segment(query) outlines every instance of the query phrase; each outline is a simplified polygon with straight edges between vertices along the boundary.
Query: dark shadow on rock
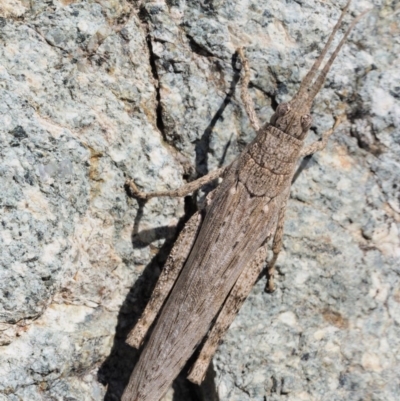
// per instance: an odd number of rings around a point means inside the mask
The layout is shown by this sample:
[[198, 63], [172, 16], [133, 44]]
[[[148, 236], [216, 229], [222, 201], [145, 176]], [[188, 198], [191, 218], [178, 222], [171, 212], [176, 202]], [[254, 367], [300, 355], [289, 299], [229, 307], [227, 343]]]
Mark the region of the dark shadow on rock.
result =
[[[240, 70], [236, 67], [238, 59], [238, 55], [236, 52], [232, 57], [231, 62], [232, 68], [234, 73], [232, 79], [229, 90], [224, 99], [221, 105], [211, 120], [209, 124], [203, 133], [200, 139], [196, 141], [195, 147], [196, 159], [196, 170], [199, 177], [206, 175], [208, 172], [208, 154], [210, 150], [210, 144], [211, 134], [217, 122], [222, 116], [225, 109], [231, 101], [235, 91], [238, 82], [240, 78]], [[226, 146], [222, 160], [220, 162], [220, 167], [223, 164], [227, 150]]]
[[[135, 217], [133, 227], [131, 238], [133, 249], [140, 249], [148, 246], [156, 240], [164, 238], [169, 242], [175, 240], [178, 234], [183, 227], [185, 223], [196, 210], [196, 207], [193, 202], [192, 197], [185, 197], [185, 214], [182, 218], [177, 227], [165, 226], [156, 227], [148, 230], [143, 230], [139, 231], [140, 222], [143, 216], [143, 211], [147, 200], [140, 199], [136, 199], [138, 206], [138, 210]], [[129, 194], [129, 189], [127, 189], [127, 190]]]
[[138, 359], [140, 352], [125, 343], [128, 334], [136, 323], [144, 309], [156, 282], [162, 265], [170, 249], [172, 244], [166, 242], [157, 254], [146, 267], [142, 274], [135, 283], [127, 295], [119, 311], [114, 343], [109, 356], [102, 365], [98, 373], [98, 380], [104, 385], [108, 385], [104, 401], [119, 401], [128, 382], [129, 378]]
[[301, 161], [292, 179], [291, 185], [292, 184], [293, 185], [303, 171], [311, 167], [313, 163], [311, 163], [313, 155], [307, 155], [309, 156], [305, 156]]
[[173, 401], [219, 401], [215, 384], [215, 373], [212, 361], [207, 371], [205, 379], [200, 385], [196, 385], [187, 380], [188, 373], [198, 354], [196, 352], [190, 359], [180, 374], [173, 383], [174, 394]]

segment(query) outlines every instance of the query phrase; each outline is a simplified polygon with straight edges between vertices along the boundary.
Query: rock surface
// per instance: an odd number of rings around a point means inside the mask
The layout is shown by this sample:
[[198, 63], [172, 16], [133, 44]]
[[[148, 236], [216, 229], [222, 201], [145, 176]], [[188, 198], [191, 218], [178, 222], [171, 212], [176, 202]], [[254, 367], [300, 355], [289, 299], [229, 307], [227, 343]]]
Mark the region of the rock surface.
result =
[[[3, 0], [0, 4], [0, 219], [0, 401], [36, 400], [119, 400], [138, 354], [123, 342], [145, 305], [180, 226], [193, 210], [193, 202], [189, 199], [153, 199], [145, 203], [127, 198], [123, 185], [127, 174], [145, 191], [172, 188], [233, 160], [254, 135], [240, 100], [239, 64], [234, 56], [237, 46], [245, 46], [252, 72], [250, 90], [260, 119], [267, 122], [277, 104], [291, 98], [331, 31], [346, 1], [273, 0], [130, 2], [110, 0], [87, 1]], [[358, 24], [330, 72], [325, 87], [314, 103], [310, 142], [332, 125], [334, 116], [345, 113], [347, 117], [323, 152], [315, 155], [294, 184], [285, 225], [284, 249], [278, 260], [277, 291], [272, 295], [263, 292], [264, 279], [256, 285], [213, 359], [215, 371], [201, 388], [190, 387], [183, 379], [177, 380], [165, 400], [297, 400], [397, 400], [400, 345], [400, 51], [399, 3], [391, 0], [358, 0], [350, 7], [354, 16], [373, 5], [374, 9]]]

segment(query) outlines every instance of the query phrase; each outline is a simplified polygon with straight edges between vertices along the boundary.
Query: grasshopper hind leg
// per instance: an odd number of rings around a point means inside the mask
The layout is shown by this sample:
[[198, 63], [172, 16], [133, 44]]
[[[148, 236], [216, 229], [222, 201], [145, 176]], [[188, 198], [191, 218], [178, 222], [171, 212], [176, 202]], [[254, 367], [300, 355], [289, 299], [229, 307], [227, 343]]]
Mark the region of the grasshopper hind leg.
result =
[[167, 260], [151, 296], [151, 298], [146, 307], [142, 315], [133, 330], [128, 334], [126, 342], [135, 348], [139, 348], [143, 341], [149, 329], [163, 305], [165, 300], [170, 292], [179, 274], [182, 269], [197, 236], [201, 223], [201, 215], [198, 211], [189, 219], [179, 236]]
[[287, 196], [281, 207], [279, 212], [278, 221], [275, 232], [272, 246], [273, 256], [270, 262], [268, 262], [268, 270], [267, 274], [268, 276], [268, 280], [265, 288], [267, 292], [271, 293], [275, 291], [274, 275], [275, 273], [275, 266], [277, 259], [282, 247], [283, 239], [283, 233], [285, 217], [287, 204], [290, 192], [288, 191]]

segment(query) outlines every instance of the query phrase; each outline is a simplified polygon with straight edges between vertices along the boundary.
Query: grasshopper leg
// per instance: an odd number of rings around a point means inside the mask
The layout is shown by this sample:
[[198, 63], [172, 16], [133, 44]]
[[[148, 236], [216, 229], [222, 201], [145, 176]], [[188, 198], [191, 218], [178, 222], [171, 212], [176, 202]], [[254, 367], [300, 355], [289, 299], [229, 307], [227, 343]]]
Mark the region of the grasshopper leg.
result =
[[133, 347], [139, 348], [148, 330], [154, 321], [164, 302], [171, 290], [189, 254], [198, 233], [201, 223], [201, 216], [198, 211], [189, 220], [181, 232], [167, 260], [149, 301], [142, 315], [135, 326], [128, 335], [126, 342]]
[[195, 384], [200, 384], [203, 380], [210, 362], [219, 344], [220, 340], [229, 327], [252, 288], [261, 272], [267, 255], [267, 246], [266, 244], [258, 249], [253, 260], [248, 264], [238, 279], [224, 303], [222, 308], [201, 349], [200, 353], [189, 374], [188, 379]]
[[289, 196], [289, 190], [288, 195], [283, 203], [279, 212], [278, 221], [274, 236], [272, 248], [273, 256], [270, 262], [268, 262], [268, 280], [266, 286], [266, 291], [271, 293], [275, 291], [274, 277], [275, 271], [275, 264], [282, 247], [283, 237], [283, 231], [286, 211], [287, 203]]
[[187, 195], [197, 190], [204, 185], [222, 176], [227, 169], [228, 166], [225, 166], [213, 171], [206, 175], [192, 182], [186, 184], [179, 188], [175, 190], [171, 190], [152, 192], [147, 193], [140, 191], [132, 180], [127, 180], [125, 184], [128, 187], [131, 194], [134, 197], [142, 199], [149, 199], [153, 197], [182, 197]]
[[238, 48], [237, 51], [241, 59], [243, 67], [244, 73], [242, 80], [241, 97], [243, 103], [247, 114], [253, 128], [257, 132], [260, 128], [260, 123], [255, 112], [254, 108], [254, 104], [252, 100], [248, 91], [248, 87], [250, 79], [250, 71], [249, 64], [247, 59], [244, 55], [243, 48]]
[[342, 114], [341, 116], [337, 117], [335, 123], [332, 128], [328, 130], [322, 134], [321, 140], [316, 141], [311, 144], [302, 150], [300, 154], [301, 157], [305, 157], [313, 154], [324, 149], [326, 146], [329, 138], [334, 132], [339, 124], [343, 121], [344, 117]]

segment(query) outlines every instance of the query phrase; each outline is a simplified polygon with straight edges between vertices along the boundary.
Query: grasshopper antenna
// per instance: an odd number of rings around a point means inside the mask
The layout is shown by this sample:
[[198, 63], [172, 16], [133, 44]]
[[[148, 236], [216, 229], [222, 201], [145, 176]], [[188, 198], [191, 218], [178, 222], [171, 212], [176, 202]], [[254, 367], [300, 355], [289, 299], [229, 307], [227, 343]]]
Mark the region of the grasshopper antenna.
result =
[[348, 2], [342, 11], [341, 15], [339, 19], [335, 25], [320, 55], [302, 81], [302, 82], [298, 91], [298, 94], [305, 92], [309, 87], [315, 76], [326, 54], [330, 47], [335, 35], [339, 29], [344, 17], [346, 14], [352, 0], [349, 0]]
[[310, 106], [312, 102], [317, 93], [319, 92], [323, 84], [332, 64], [346, 41], [347, 38], [354, 27], [363, 16], [371, 10], [369, 9], [360, 14], [357, 18], [356, 17], [353, 21], [350, 26], [347, 30], [342, 39], [332, 54], [319, 75], [318, 76], [312, 86], [309, 90], [308, 95], [308, 103]]

